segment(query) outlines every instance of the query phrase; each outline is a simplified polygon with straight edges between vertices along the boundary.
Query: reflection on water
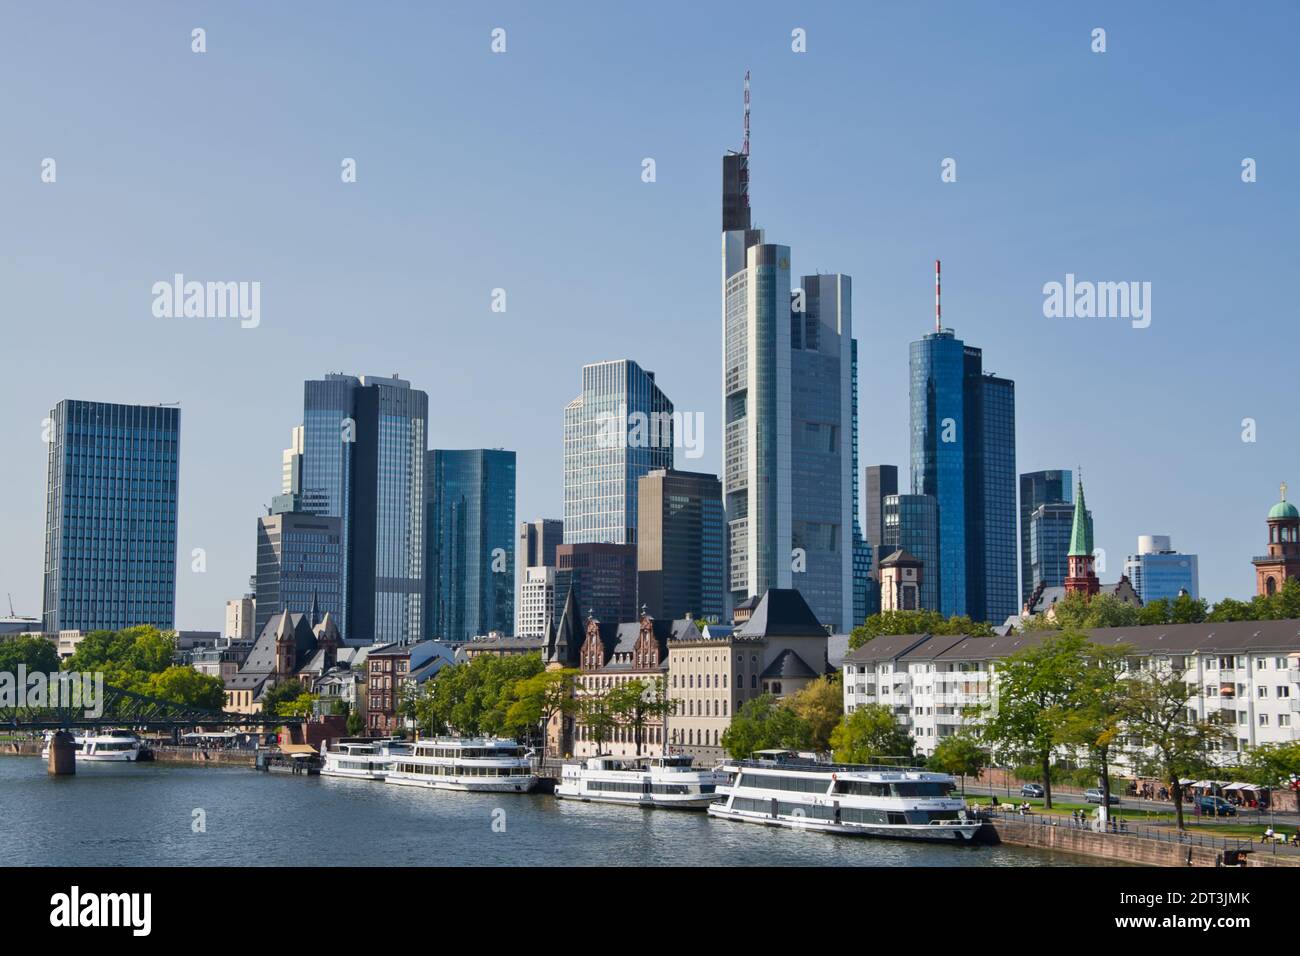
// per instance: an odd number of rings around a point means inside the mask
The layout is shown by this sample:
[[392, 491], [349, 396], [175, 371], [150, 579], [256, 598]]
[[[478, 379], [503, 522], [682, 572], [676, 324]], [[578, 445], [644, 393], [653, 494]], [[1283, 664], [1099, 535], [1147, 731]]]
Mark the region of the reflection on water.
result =
[[[1095, 865], [1093, 861], [1010, 847], [964, 847], [846, 838], [715, 820], [700, 812], [654, 810], [559, 801], [548, 795], [470, 794], [392, 786], [372, 781], [280, 776], [233, 768], [206, 768], [164, 764], [80, 765], [75, 777], [51, 778], [39, 758], [0, 757], [0, 803], [6, 820], [0, 831], [0, 858], [8, 865], [516, 865], [657, 865], [996, 866]], [[194, 832], [195, 809], [202, 809], [207, 832]]]

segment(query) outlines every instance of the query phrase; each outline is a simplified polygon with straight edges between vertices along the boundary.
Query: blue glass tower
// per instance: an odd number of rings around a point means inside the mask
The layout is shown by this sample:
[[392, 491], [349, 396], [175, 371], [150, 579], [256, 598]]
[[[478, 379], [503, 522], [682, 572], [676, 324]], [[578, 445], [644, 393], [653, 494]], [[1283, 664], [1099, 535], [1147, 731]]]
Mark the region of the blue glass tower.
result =
[[919, 608], [926, 610], [938, 610], [940, 598], [939, 578], [931, 571], [940, 563], [939, 522], [939, 511], [934, 497], [930, 495], [893, 494], [884, 496], [881, 502], [882, 541], [880, 550], [885, 556], [900, 548], [922, 561]]
[[[967, 611], [966, 479], [965, 346], [949, 329], [933, 332], [910, 344], [911, 481], [913, 494], [933, 496], [938, 510], [938, 566], [928, 565], [924, 572], [938, 587], [937, 610], [946, 615], [963, 614]], [[914, 548], [906, 549], [922, 557]]]
[[[1019, 476], [1019, 495], [1021, 604], [1027, 602], [1037, 583], [1033, 566], [1031, 524], [1035, 512], [1039, 507], [1049, 504], [1073, 504], [1072, 472], [1066, 468], [1025, 473]], [[1064, 559], [1068, 546], [1068, 533], [1060, 554], [1061, 581], [1053, 581], [1052, 586], [1060, 586], [1064, 579]], [[1044, 558], [1052, 556], [1046, 567], [1056, 568], [1053, 552], [1044, 552]], [[1053, 578], [1057, 576], [1053, 570], [1043, 576]]]
[[[967, 428], [967, 474], [975, 478], [967, 486], [967, 612], [973, 619], [1001, 623], [1019, 611], [1015, 438], [1015, 402], [1014, 381], [981, 372], [979, 350], [967, 348], [966, 419], [973, 426]], [[970, 408], [978, 406], [978, 415], [971, 415]]]
[[426, 602], [426, 637], [459, 643], [494, 630], [510, 633], [514, 620], [514, 574], [516, 494], [516, 456], [514, 451], [478, 449], [470, 450], [433, 450], [428, 453], [426, 506], [428, 535]]
[[84, 631], [124, 628], [145, 623], [169, 630], [174, 627], [177, 530], [179, 411], [176, 407], [124, 405], [64, 399], [50, 412], [49, 431], [43, 621], [45, 632], [73, 629]]

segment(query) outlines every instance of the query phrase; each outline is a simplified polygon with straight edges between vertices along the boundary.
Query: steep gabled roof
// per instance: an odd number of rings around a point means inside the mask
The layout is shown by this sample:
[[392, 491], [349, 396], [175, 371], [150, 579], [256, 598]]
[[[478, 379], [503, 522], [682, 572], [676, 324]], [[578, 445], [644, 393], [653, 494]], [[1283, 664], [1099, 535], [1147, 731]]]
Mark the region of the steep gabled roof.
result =
[[780, 653], [764, 670], [760, 676], [762, 680], [777, 679], [784, 679], [788, 680], [816, 678], [817, 674], [796, 652], [788, 648]]
[[736, 630], [737, 635], [748, 637], [773, 637], [826, 636], [826, 631], [797, 590], [772, 588], [765, 593], [749, 619]]

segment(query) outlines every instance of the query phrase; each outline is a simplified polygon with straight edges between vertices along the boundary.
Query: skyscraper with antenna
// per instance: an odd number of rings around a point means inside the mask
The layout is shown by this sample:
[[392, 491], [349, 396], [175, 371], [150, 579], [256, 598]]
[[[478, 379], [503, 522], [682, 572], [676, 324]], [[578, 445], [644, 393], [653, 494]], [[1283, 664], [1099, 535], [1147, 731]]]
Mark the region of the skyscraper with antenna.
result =
[[822, 623], [841, 631], [854, 626], [855, 597], [865, 597], [866, 566], [855, 576], [854, 551], [864, 558], [854, 494], [856, 350], [851, 328], [851, 278], [843, 274], [808, 275], [792, 287], [789, 246], [766, 243], [762, 231], [753, 227], [749, 197], [750, 119], [749, 77], [746, 73], [742, 147], [723, 156], [722, 265], [724, 500], [727, 522], [727, 608], [774, 588], [797, 588]]

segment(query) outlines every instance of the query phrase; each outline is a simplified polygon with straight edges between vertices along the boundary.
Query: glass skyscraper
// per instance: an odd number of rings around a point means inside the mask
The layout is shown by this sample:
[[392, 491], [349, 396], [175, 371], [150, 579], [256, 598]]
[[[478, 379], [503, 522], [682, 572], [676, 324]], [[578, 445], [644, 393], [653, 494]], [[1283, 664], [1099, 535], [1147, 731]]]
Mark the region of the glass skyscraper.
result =
[[920, 596], [920, 608], [937, 611], [940, 599], [939, 578], [931, 570], [938, 566], [940, 558], [940, 520], [936, 501], [932, 495], [895, 494], [885, 496], [882, 501], [882, 552], [885, 556], [899, 549], [905, 550], [922, 562]]
[[654, 373], [644, 370], [632, 360], [612, 360], [585, 365], [582, 370], [582, 393], [566, 406], [564, 414], [564, 485], [565, 505], [563, 539], [566, 544], [593, 543], [636, 544], [638, 479], [652, 470], [673, 467], [674, 437], [673, 404], [655, 382]]
[[982, 350], [964, 345], [950, 329], [942, 329], [910, 344], [912, 492], [935, 495], [939, 513], [939, 610], [946, 615], [969, 614], [973, 619], [1000, 623], [1018, 611], [1017, 570], [1014, 382], [982, 372]]
[[[965, 356], [963, 344], [950, 329], [928, 334], [910, 345], [910, 390], [911, 478], [913, 494], [933, 496], [938, 510], [938, 566], [926, 562], [925, 575], [938, 585], [938, 610], [945, 615], [962, 614], [967, 612], [966, 473], [965, 437], [967, 424], [964, 401]], [[925, 560], [921, 553], [910, 547], [906, 549]]]
[[424, 572], [424, 473], [428, 436], [428, 395], [397, 377], [356, 376], [330, 373], [322, 380], [306, 381], [300, 456], [301, 490], [295, 506], [304, 513], [339, 517], [343, 563], [338, 604], [344, 608], [337, 623], [345, 638], [378, 642], [417, 641], [423, 634]]
[[865, 608], [868, 555], [861, 542], [856, 503], [855, 349], [852, 334], [851, 278], [837, 273], [807, 276], [792, 290], [789, 246], [765, 243], [762, 231], [750, 228], [748, 153], [732, 153], [723, 159], [722, 301], [724, 462], [723, 490], [727, 524], [729, 606], [775, 588], [797, 588], [820, 621], [838, 631], [848, 629]]
[[143, 624], [174, 629], [177, 547], [178, 457], [180, 411], [177, 407], [125, 405], [64, 399], [51, 411], [48, 424], [47, 504], [42, 628], [46, 631], [117, 629]]
[[514, 627], [514, 594], [516, 487], [516, 452], [497, 449], [433, 450], [428, 453], [427, 478], [427, 517], [428, 539], [426, 602], [426, 637], [459, 643], [494, 630], [509, 633]]
[[328, 612], [336, 623], [341, 617], [343, 608], [340, 584], [344, 562], [341, 540], [341, 518], [295, 512], [283, 512], [259, 517], [257, 533], [254, 637], [259, 636], [269, 620], [283, 611], [305, 614], [315, 610], [318, 616], [313, 625]]
[[1042, 503], [1030, 514], [1026, 530], [1029, 589], [1022, 601], [1022, 607], [1039, 587], [1062, 587], [1068, 574], [1068, 557], [1073, 521], [1074, 505], [1062, 502]]
[[1125, 573], [1144, 604], [1161, 599], [1172, 601], [1185, 589], [1192, 599], [1199, 599], [1198, 555], [1180, 553], [1173, 550], [1170, 535], [1140, 535], [1137, 553], [1126, 557]]
[[638, 601], [653, 618], [677, 619], [689, 613], [709, 621], [726, 623], [724, 588], [724, 523], [720, 482], [716, 475], [672, 470], [655, 470], [638, 480]]
[[[1021, 604], [1027, 602], [1036, 585], [1032, 563], [1031, 521], [1034, 513], [1040, 506], [1047, 504], [1073, 504], [1072, 471], [1058, 469], [1024, 473], [1019, 476], [1019, 492]], [[1052, 586], [1063, 585], [1064, 575], [1062, 570], [1060, 581], [1055, 581]], [[1065, 548], [1062, 552], [1062, 563], [1068, 547], [1068, 531]]]

